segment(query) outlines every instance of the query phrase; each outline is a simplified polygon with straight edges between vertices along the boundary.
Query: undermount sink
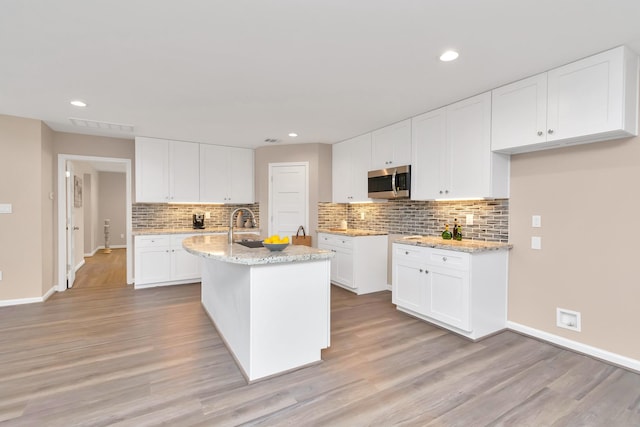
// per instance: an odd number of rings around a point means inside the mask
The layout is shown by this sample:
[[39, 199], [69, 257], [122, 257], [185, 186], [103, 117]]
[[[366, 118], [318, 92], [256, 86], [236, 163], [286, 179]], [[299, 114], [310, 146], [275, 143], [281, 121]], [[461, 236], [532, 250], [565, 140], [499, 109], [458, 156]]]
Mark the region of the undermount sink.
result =
[[258, 240], [238, 240], [234, 242], [249, 248], [259, 248], [263, 247], [263, 245], [262, 241]]

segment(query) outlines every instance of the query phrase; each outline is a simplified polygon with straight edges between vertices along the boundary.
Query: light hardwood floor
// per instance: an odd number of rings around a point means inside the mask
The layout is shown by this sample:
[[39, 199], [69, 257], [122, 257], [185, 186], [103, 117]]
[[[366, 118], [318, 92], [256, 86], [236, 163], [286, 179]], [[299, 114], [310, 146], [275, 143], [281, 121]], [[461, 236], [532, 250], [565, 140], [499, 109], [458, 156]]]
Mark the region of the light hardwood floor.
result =
[[396, 311], [387, 292], [357, 296], [338, 288], [332, 288], [332, 347], [323, 352], [323, 363], [248, 385], [201, 307], [199, 284], [135, 290], [130, 287], [79, 287], [54, 295], [46, 303], [0, 308], [0, 421], [0, 425], [21, 426], [145, 426], [149, 425], [198, 426], [254, 425], [333, 426], [397, 425], [428, 426], [640, 426], [640, 375], [508, 331], [476, 344]]

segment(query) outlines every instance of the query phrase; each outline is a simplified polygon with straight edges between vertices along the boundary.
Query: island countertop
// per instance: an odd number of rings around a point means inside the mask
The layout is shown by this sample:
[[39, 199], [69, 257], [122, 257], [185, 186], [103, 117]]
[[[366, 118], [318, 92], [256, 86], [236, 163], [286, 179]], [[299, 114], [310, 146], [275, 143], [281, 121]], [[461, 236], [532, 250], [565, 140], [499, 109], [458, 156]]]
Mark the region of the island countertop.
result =
[[186, 238], [183, 242], [183, 246], [187, 252], [192, 254], [235, 264], [252, 265], [258, 265], [284, 263], [303, 262], [329, 259], [336, 255], [334, 252], [301, 245], [290, 245], [282, 251], [270, 251], [266, 248], [249, 248], [236, 243], [228, 244], [227, 235], [199, 235]]
[[393, 243], [405, 244], [410, 245], [428, 247], [440, 249], [452, 250], [462, 252], [472, 253], [493, 250], [506, 250], [511, 249], [514, 245], [507, 243], [482, 241], [478, 240], [464, 240], [459, 241], [453, 240], [445, 240], [438, 236], [408, 236], [397, 239], [393, 239]]

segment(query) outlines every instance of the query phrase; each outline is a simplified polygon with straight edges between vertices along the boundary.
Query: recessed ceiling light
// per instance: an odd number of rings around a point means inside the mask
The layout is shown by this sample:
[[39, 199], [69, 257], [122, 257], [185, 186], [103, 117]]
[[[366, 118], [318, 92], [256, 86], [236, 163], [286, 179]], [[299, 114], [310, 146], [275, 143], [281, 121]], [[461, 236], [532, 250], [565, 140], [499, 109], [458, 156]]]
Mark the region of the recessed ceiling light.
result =
[[86, 107], [87, 105], [87, 103], [81, 100], [76, 100], [78, 99], [70, 101], [70, 104], [77, 107]]
[[440, 60], [444, 62], [448, 62], [457, 59], [459, 55], [457, 51], [451, 50], [447, 50], [440, 56]]
[[297, 133], [291, 132], [293, 133], [289, 133], [288, 136], [291, 137], [297, 137], [298, 135]]

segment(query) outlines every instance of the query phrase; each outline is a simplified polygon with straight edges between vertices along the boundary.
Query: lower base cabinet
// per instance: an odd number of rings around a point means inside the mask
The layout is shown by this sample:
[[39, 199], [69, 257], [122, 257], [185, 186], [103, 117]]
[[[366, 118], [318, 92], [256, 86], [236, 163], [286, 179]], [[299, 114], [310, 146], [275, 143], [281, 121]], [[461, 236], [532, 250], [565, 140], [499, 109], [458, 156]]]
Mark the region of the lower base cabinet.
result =
[[504, 329], [506, 325], [507, 268], [508, 254], [507, 250], [493, 250], [470, 253], [393, 243], [393, 258], [392, 300], [397, 309], [450, 330], [471, 339], [476, 340]]
[[139, 288], [198, 282], [201, 276], [200, 258], [185, 251], [182, 246], [182, 241], [194, 234], [178, 234], [176, 235], [145, 235], [135, 236], [134, 243], [135, 247], [134, 258], [135, 288]]
[[336, 254], [331, 260], [331, 283], [351, 291], [359, 295], [378, 291], [387, 290], [387, 249], [388, 235], [366, 236], [358, 236], [354, 237], [327, 233], [318, 233], [318, 248], [332, 251]]

